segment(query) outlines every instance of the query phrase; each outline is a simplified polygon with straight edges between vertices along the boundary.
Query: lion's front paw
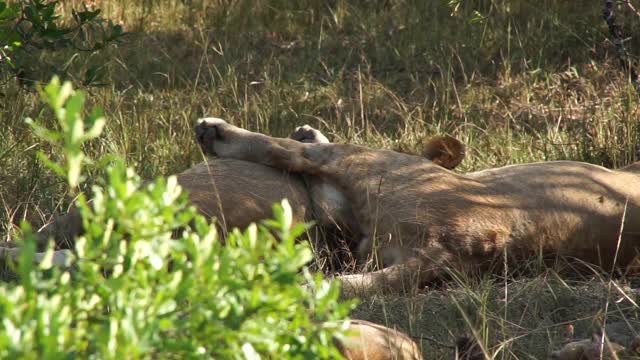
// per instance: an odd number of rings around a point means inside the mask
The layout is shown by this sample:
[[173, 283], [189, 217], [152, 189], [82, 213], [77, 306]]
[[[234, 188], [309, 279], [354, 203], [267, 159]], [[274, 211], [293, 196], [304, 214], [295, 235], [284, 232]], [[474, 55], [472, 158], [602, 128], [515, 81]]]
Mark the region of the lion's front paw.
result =
[[195, 127], [196, 140], [205, 154], [215, 156], [216, 154], [214, 143], [223, 139], [223, 127], [228, 124], [223, 119], [211, 117], [198, 119], [197, 124]]
[[290, 138], [297, 141], [305, 143], [329, 143], [329, 141], [319, 130], [315, 129], [308, 125], [304, 125], [296, 128], [294, 132], [290, 136]]

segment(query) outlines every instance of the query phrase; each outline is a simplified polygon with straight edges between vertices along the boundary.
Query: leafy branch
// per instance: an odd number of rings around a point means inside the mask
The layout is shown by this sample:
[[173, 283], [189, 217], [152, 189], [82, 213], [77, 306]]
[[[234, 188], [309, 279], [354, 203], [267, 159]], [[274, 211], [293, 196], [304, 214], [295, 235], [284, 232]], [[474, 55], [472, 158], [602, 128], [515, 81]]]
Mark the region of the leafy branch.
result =
[[[56, 11], [60, 1], [32, 0], [24, 0], [14, 3], [0, 0], [0, 68], [6, 74], [10, 74], [24, 84], [29, 84], [36, 80], [33, 74], [43, 71], [47, 64], [42, 64], [39, 55], [42, 51], [59, 52], [71, 50], [74, 54], [65, 54], [72, 60], [79, 52], [88, 53], [94, 53], [104, 48], [108, 45], [120, 41], [125, 34], [121, 25], [115, 24], [110, 20], [102, 19], [100, 9], [90, 10], [84, 4], [82, 10], [72, 10], [72, 22], [66, 25]], [[83, 81], [84, 85], [88, 85], [98, 80], [97, 67], [93, 66], [86, 70]], [[62, 76], [67, 76], [68, 66], [64, 65], [54, 71]], [[48, 77], [52, 74], [44, 74]]]

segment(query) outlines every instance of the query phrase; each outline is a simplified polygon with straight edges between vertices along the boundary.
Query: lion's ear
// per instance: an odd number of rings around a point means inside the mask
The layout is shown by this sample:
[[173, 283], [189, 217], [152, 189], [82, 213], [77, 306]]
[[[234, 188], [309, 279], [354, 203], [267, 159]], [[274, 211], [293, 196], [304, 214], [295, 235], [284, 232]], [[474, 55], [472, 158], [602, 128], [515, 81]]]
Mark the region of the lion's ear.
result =
[[466, 148], [464, 144], [455, 138], [448, 135], [436, 136], [428, 139], [426, 138], [422, 140], [421, 144], [422, 150], [421, 152], [423, 156], [436, 164], [448, 169], [454, 169], [464, 159], [466, 152]]

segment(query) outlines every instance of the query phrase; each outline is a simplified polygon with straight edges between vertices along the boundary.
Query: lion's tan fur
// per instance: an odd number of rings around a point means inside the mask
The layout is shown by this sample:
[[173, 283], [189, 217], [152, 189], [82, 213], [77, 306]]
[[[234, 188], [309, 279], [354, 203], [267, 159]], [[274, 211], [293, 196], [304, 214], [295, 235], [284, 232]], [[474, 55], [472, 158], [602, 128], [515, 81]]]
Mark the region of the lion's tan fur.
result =
[[348, 329], [348, 336], [335, 342], [344, 357], [351, 360], [415, 360], [422, 359], [422, 354], [417, 344], [405, 334], [397, 330], [363, 320], [352, 320]]
[[[270, 167], [234, 159], [210, 159], [176, 175], [177, 181], [188, 194], [189, 202], [196, 207], [201, 214], [211, 219], [217, 219], [220, 230], [224, 232], [236, 227], [243, 228], [253, 222], [272, 217], [272, 205], [286, 198], [291, 205], [294, 223], [298, 223], [311, 220], [311, 202], [306, 186], [299, 175], [292, 174]], [[54, 238], [57, 246], [63, 248], [72, 248], [73, 238], [83, 232], [81, 217], [77, 209], [71, 208], [68, 213], [59, 217], [39, 232], [39, 242], [44, 244], [49, 237]]]
[[293, 172], [322, 177], [338, 186], [350, 202], [365, 239], [361, 245], [360, 256], [364, 258], [376, 253], [383, 270], [341, 277], [347, 287], [359, 291], [377, 291], [385, 285], [396, 289], [425, 283], [443, 275], [447, 267], [474, 269], [506, 254], [521, 260], [539, 254], [575, 258], [610, 269], [614, 266], [625, 266], [635, 258], [640, 246], [640, 177], [633, 172], [635, 165], [617, 172], [587, 163], [564, 161], [517, 165], [462, 175], [456, 174], [420, 157], [348, 144], [305, 144], [246, 131], [223, 122], [205, 123], [199, 125], [212, 133], [203, 148], [210, 154], [260, 163]]
[[274, 168], [232, 159], [210, 159], [191, 168], [177, 175], [178, 182], [188, 193], [189, 200], [202, 214], [211, 219], [216, 218], [223, 229], [231, 229], [235, 227], [244, 228], [252, 222], [272, 217], [272, 205], [286, 198], [291, 206], [294, 223], [300, 223], [311, 219], [310, 212], [311, 207], [310, 198], [304, 183], [299, 175], [291, 174]]

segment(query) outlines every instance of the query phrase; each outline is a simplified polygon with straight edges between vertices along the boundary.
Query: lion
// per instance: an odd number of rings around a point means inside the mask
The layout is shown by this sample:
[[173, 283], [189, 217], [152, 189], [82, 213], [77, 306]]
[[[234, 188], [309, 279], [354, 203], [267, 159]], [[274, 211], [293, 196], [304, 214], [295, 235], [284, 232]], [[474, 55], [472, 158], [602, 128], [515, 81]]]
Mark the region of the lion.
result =
[[583, 162], [559, 161], [514, 165], [467, 174], [456, 174], [422, 157], [350, 144], [308, 144], [247, 131], [215, 118], [200, 119], [196, 127], [196, 137], [206, 155], [256, 162], [291, 172], [320, 177], [337, 186], [348, 200], [363, 236], [357, 249], [360, 259], [375, 258], [376, 271], [340, 276], [344, 291], [362, 294], [378, 292], [382, 289], [398, 290], [415, 289], [445, 276], [451, 268], [458, 270], [482, 269], [498, 260], [524, 260], [536, 255], [571, 258], [599, 266], [607, 270], [626, 266], [636, 258], [640, 247], [640, 182], [638, 163], [616, 171]]
[[367, 321], [363, 320], [351, 320], [346, 337], [336, 340], [335, 343], [341, 353], [346, 359], [353, 360], [414, 360], [423, 359], [422, 354], [417, 344], [408, 336], [400, 331]]

